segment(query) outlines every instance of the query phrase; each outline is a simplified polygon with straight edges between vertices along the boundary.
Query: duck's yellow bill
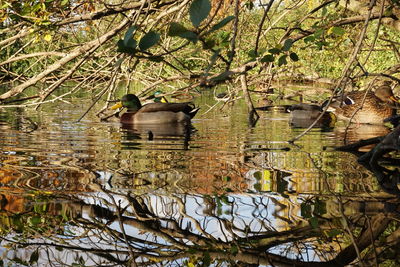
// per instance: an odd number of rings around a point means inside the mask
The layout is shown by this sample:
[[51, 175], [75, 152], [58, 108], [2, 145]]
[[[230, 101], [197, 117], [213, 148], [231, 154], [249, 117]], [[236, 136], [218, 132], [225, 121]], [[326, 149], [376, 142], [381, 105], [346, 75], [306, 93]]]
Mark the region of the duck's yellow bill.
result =
[[400, 99], [398, 99], [394, 96], [390, 96], [389, 99], [395, 102], [400, 103], [399, 100]]
[[111, 107], [112, 110], [116, 110], [117, 109], [122, 108], [123, 104], [122, 106], [122, 102], [119, 102], [117, 103]]

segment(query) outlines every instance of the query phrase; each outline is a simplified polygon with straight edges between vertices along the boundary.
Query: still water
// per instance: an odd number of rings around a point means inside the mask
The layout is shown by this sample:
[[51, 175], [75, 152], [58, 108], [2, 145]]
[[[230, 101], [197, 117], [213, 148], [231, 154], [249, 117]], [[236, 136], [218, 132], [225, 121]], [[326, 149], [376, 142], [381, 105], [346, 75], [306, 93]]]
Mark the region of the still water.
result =
[[[249, 126], [246, 106], [242, 103], [223, 106], [210, 97], [199, 97], [196, 102], [201, 108], [190, 129], [178, 125], [133, 128], [124, 128], [117, 122], [100, 122], [93, 113], [76, 123], [92, 100], [53, 104], [40, 111], [16, 109], [0, 110], [0, 207], [1, 265], [8, 266], [276, 266], [337, 266], [361, 261], [373, 265], [383, 262], [388, 266], [395, 266], [398, 225], [398, 200], [396, 195], [385, 192], [373, 174], [357, 162], [356, 155], [335, 150], [335, 147], [357, 140], [387, 134], [388, 128], [381, 126], [356, 126], [345, 132], [345, 125], [322, 129], [316, 128], [294, 144], [286, 142], [301, 133], [304, 129], [291, 126], [288, 113], [277, 110], [259, 111], [260, 117], [255, 126]], [[380, 238], [372, 248], [371, 241]]]

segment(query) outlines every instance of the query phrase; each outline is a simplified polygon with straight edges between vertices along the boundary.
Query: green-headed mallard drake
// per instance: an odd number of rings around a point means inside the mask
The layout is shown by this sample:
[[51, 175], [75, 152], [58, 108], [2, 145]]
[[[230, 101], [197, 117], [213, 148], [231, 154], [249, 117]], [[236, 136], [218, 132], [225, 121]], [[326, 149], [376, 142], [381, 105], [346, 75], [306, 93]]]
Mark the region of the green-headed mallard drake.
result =
[[112, 107], [112, 109], [117, 109], [123, 107], [127, 108], [127, 112], [123, 113], [120, 118], [120, 122], [124, 124], [152, 124], [175, 123], [183, 123], [181, 122], [189, 123], [191, 119], [195, 116], [199, 108], [195, 108], [193, 104], [189, 102], [183, 103], [152, 103], [146, 104], [142, 106], [140, 100], [136, 95], [132, 94], [127, 94], [122, 97], [121, 101]]
[[[323, 110], [321, 106], [310, 104], [301, 103], [293, 105], [288, 108], [288, 112], [290, 113], [290, 124], [296, 127], [301, 127], [305, 128], [310, 126], [321, 114]], [[314, 126], [314, 127], [333, 126], [336, 121], [336, 117], [333, 113], [329, 112], [325, 112], [322, 116]]]
[[[342, 97], [335, 98], [330, 105], [330, 110], [334, 112], [339, 118], [349, 120], [352, 118], [352, 122], [359, 123], [382, 124], [384, 119], [393, 115], [396, 114], [396, 104], [400, 102], [394, 96], [390, 85], [391, 81], [384, 81], [383, 83], [376, 87], [375, 92], [370, 92], [366, 93], [362, 91], [356, 91], [346, 94]], [[366, 101], [363, 102], [364, 96]]]

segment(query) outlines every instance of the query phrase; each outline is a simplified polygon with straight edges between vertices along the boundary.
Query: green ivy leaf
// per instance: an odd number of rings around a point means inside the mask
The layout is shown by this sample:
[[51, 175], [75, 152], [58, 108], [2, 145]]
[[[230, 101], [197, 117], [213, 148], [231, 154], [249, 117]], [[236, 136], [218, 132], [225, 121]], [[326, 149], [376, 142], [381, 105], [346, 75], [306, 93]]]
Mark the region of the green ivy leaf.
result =
[[282, 55], [278, 60], [278, 66], [286, 65], [287, 63], [287, 55]]
[[190, 19], [193, 25], [193, 26], [197, 28], [205, 18], [207, 18], [211, 10], [211, 5], [209, 0], [194, 0], [191, 5], [189, 9]]
[[157, 32], [150, 31], [143, 36], [139, 42], [139, 46], [140, 50], [144, 51], [157, 44], [160, 38], [160, 34], [156, 33]]
[[291, 60], [295, 62], [299, 60], [299, 58], [297, 54], [293, 52], [289, 54], [289, 56]]
[[188, 40], [193, 42], [193, 43], [197, 42], [198, 38], [196, 34], [194, 32], [190, 31], [180, 24], [175, 22], [171, 22], [170, 25], [168, 32], [168, 35], [171, 36], [176, 36], [187, 39]]
[[218, 23], [213, 26], [210, 30], [209, 32], [213, 32], [218, 30], [225, 26], [227, 24], [235, 18], [235, 16], [229, 16], [225, 18]]
[[293, 44], [294, 43], [292, 39], [286, 39], [283, 46], [282, 50], [285, 51], [289, 51]]

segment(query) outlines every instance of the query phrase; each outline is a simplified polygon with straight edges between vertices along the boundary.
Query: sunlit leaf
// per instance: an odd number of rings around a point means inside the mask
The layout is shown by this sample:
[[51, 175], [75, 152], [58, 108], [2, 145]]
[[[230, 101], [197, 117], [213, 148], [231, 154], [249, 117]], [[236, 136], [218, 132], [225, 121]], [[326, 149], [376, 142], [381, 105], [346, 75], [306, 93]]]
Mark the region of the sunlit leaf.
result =
[[207, 18], [211, 10], [211, 5], [209, 0], [194, 0], [191, 5], [189, 9], [190, 19], [194, 27], [199, 27], [199, 26], [203, 20]]
[[345, 30], [343, 28], [339, 27], [331, 27], [328, 31], [328, 33], [332, 33], [337, 36], [341, 36], [345, 34]]
[[45, 41], [50, 42], [52, 40], [52, 36], [50, 34], [46, 34], [43, 38]]
[[143, 36], [139, 42], [139, 46], [140, 50], [144, 51], [157, 44], [160, 38], [160, 34], [156, 33], [157, 32], [150, 31]]
[[210, 31], [211, 32], [216, 31], [222, 28], [223, 27], [235, 18], [235, 16], [229, 16], [225, 18], [218, 23], [213, 26]]

